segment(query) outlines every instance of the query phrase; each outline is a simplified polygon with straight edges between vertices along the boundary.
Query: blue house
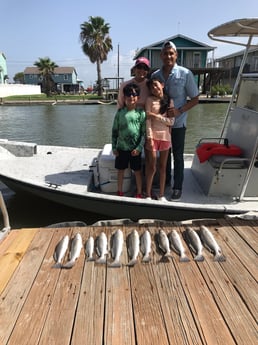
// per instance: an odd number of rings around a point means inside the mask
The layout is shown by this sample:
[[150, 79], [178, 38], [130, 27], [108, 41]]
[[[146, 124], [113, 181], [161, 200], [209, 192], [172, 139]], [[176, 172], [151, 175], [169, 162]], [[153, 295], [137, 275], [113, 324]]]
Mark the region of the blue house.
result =
[[190, 69], [195, 68], [202, 68], [206, 67], [207, 62], [207, 58], [208, 52], [213, 51], [215, 48], [192, 39], [183, 35], [179, 34], [178, 35], [167, 38], [163, 40], [142, 48], [136, 53], [135, 59], [141, 56], [145, 56], [150, 60], [152, 68], [156, 69], [161, 67], [160, 53], [162, 48], [163, 43], [166, 41], [171, 41], [177, 46], [178, 57], [177, 61], [179, 65], [181, 65]]
[[161, 67], [162, 61], [161, 63], [160, 55], [162, 47], [165, 41], [172, 41], [176, 45], [178, 54], [177, 63], [191, 70], [196, 77], [197, 84], [203, 93], [210, 92], [211, 86], [216, 84], [224, 70], [220, 68], [213, 67], [213, 59], [208, 59], [208, 53], [214, 51], [215, 47], [210, 46], [180, 34], [177, 35], [172, 36], [165, 39], [142, 48], [138, 50], [134, 58], [135, 59], [141, 56], [143, 56], [149, 59], [151, 64], [152, 70], [155, 70]]
[[[81, 81], [78, 80], [77, 75], [75, 68], [71, 67], [56, 67], [52, 76], [53, 81], [55, 85], [55, 90], [59, 93], [71, 93], [78, 92], [80, 88]], [[42, 76], [40, 70], [36, 67], [27, 67], [24, 71], [24, 84], [42, 85]]]

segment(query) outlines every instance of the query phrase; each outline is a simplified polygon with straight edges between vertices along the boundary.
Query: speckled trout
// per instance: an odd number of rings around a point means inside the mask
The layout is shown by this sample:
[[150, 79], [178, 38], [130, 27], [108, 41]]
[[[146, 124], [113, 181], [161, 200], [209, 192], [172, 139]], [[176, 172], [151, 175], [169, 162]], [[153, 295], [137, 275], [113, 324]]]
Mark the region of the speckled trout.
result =
[[214, 261], [217, 261], [222, 262], [226, 260], [224, 254], [223, 256], [222, 251], [220, 247], [216, 241], [213, 235], [208, 228], [202, 225], [200, 227], [200, 236], [204, 246], [213, 253], [214, 253]]
[[66, 264], [61, 267], [66, 268], [72, 268], [74, 265], [77, 259], [79, 258], [82, 247], [83, 247], [82, 242], [82, 238], [79, 232], [73, 238], [71, 244], [71, 248], [69, 254], [69, 260]]
[[170, 244], [172, 248], [180, 257], [179, 261], [182, 262], [189, 262], [190, 260], [187, 256], [185, 252], [185, 249], [181, 240], [180, 236], [176, 230], [174, 228], [171, 233], [169, 235]]
[[111, 255], [114, 260], [113, 262], [108, 265], [111, 267], [120, 267], [122, 266], [120, 262], [120, 257], [122, 253], [123, 247], [123, 232], [119, 229], [112, 235], [111, 240]]
[[128, 236], [127, 240], [128, 244], [128, 253], [130, 260], [127, 265], [130, 266], [134, 266], [137, 262], [137, 258], [139, 253], [140, 245], [140, 241], [138, 232], [135, 230], [133, 230]]
[[68, 248], [69, 240], [69, 236], [67, 235], [63, 237], [56, 246], [55, 251], [53, 256], [56, 263], [52, 266], [55, 268], [61, 268], [62, 264], [62, 261]]
[[203, 247], [200, 239], [198, 235], [192, 228], [188, 227], [187, 227], [184, 233], [183, 232], [186, 242], [187, 242], [189, 246], [195, 254], [194, 260], [197, 261], [204, 261], [204, 258], [202, 254]]
[[142, 262], [144, 262], [146, 263], [151, 261], [150, 252], [151, 254], [151, 236], [149, 231], [147, 230], [146, 229], [142, 235], [141, 234], [140, 241], [140, 248], [143, 255]]
[[86, 242], [85, 247], [85, 252], [87, 259], [87, 261], [94, 261], [94, 256], [93, 258], [94, 250], [94, 238], [91, 236], [90, 235]]
[[96, 248], [97, 255], [100, 257], [96, 260], [96, 263], [101, 264], [107, 263], [106, 262], [106, 255], [108, 254], [107, 245], [107, 237], [105, 233], [103, 232], [101, 232], [97, 239]]

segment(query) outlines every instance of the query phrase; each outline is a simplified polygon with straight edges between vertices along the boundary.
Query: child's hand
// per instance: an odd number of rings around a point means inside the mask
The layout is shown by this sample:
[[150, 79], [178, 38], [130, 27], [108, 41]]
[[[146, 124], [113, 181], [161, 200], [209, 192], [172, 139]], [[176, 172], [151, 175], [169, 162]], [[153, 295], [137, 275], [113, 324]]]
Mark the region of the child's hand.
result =
[[131, 155], [133, 156], [137, 156], [141, 153], [136, 149], [135, 149], [131, 151]]
[[113, 150], [113, 154], [116, 156], [118, 156], [119, 155], [117, 150]]

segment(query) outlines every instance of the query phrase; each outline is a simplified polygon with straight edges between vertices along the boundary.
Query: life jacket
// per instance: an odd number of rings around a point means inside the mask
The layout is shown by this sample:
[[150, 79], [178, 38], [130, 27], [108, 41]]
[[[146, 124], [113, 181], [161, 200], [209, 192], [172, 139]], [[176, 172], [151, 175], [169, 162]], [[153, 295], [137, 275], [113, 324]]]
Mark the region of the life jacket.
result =
[[214, 155], [233, 156], [240, 156], [242, 153], [242, 149], [239, 147], [235, 145], [228, 145], [227, 141], [226, 140], [224, 144], [223, 144], [211, 142], [206, 142], [198, 146], [196, 150], [200, 163], [202, 163], [209, 159], [210, 157]]

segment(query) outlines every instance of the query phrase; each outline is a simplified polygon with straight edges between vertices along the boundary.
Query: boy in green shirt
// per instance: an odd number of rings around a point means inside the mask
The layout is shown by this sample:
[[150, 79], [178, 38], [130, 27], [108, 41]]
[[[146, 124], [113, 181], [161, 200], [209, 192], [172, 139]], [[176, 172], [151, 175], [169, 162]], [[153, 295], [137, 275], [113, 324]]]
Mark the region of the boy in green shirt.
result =
[[136, 194], [136, 198], [142, 198], [141, 152], [144, 146], [145, 138], [145, 111], [141, 109], [137, 109], [136, 106], [140, 91], [139, 87], [135, 83], [130, 83], [125, 86], [123, 90], [125, 106], [117, 111], [113, 122], [112, 133], [112, 148], [113, 152], [116, 157], [115, 162], [115, 168], [118, 169], [118, 189], [117, 193], [119, 196], [123, 196], [123, 186], [124, 172], [130, 163], [130, 168], [134, 171], [136, 180], [136, 186], [137, 190]]

